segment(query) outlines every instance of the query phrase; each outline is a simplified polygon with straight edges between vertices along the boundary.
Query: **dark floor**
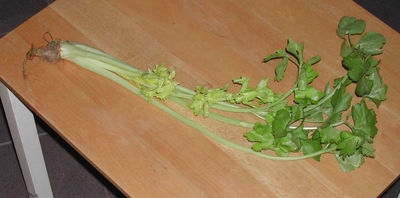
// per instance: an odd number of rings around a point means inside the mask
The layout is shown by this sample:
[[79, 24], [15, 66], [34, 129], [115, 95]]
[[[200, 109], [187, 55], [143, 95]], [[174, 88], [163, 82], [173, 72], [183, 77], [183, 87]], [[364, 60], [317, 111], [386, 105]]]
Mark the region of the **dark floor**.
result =
[[[36, 118], [40, 140], [42, 147], [49, 176], [55, 198], [98, 198], [125, 197], [121, 193], [67, 144], [51, 129], [44, 123], [40, 119]], [[9, 133], [0, 102], [0, 162], [1, 166], [0, 171], [0, 198], [18, 198], [28, 197], [27, 193]], [[0, 38], [6, 34], [27, 19], [55, 0], [0, 0]], [[354, 0], [397, 31], [400, 32], [400, 0]], [[382, 197], [387, 198], [398, 197], [400, 190], [400, 182], [398, 178], [397, 180], [383, 193]]]

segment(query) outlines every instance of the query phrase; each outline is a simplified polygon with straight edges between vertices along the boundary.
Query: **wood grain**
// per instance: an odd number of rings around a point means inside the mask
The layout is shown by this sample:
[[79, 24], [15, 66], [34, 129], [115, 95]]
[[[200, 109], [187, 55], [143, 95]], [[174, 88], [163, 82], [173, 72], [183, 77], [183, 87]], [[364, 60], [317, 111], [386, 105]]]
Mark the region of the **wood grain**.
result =
[[[252, 1], [229, 0], [205, 1], [120, 0], [116, 1], [96, 0], [59, 0], [36, 15], [0, 40], [0, 79], [26, 104], [124, 193], [130, 197], [376, 197], [400, 172], [400, 135], [398, 131], [400, 119], [400, 88], [397, 81], [400, 77], [400, 35], [351, 1], [277, 1], [256, 0]], [[323, 88], [328, 80], [345, 74], [340, 62], [339, 50], [341, 42], [337, 37], [335, 31], [338, 21], [344, 14], [367, 20], [367, 29], [386, 35], [387, 43], [381, 56], [381, 74], [389, 86], [388, 97], [377, 112], [379, 133], [375, 139], [376, 159], [367, 159], [362, 168], [350, 173], [342, 173], [333, 156], [324, 156], [320, 163], [310, 160], [291, 162], [280, 162], [263, 159], [224, 147], [209, 139], [195, 130], [183, 124], [112, 82], [65, 61], [52, 65], [35, 59], [28, 64], [28, 76], [25, 82], [22, 77], [22, 61], [31, 44], [40, 45], [45, 43], [42, 39], [43, 33], [49, 31], [54, 37], [88, 44], [144, 70], [162, 61], [176, 69], [177, 79], [182, 85], [193, 88], [197, 85], [218, 87], [241, 75], [248, 76], [255, 81], [266, 76], [273, 78], [274, 62], [266, 64], [260, 62], [264, 56], [285, 46], [288, 37], [305, 42], [305, 57], [320, 55], [324, 58], [317, 66], [320, 76], [315, 82], [318, 87]], [[186, 115], [223, 136], [243, 145], [249, 144], [242, 137], [243, 129], [224, 125], [214, 121], [194, 118], [187, 111]], [[271, 89], [283, 92], [289, 88], [296, 77], [290, 77], [278, 84], [271, 82]], [[178, 107], [177, 112], [186, 112]]]

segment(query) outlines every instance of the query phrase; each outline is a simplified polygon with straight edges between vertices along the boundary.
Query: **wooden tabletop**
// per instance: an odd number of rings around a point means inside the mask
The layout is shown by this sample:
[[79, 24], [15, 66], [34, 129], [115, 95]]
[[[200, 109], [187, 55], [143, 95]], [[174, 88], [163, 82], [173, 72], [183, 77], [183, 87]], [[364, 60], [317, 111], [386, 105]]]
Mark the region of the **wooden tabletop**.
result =
[[[58, 0], [0, 40], [0, 79], [26, 104], [125, 194], [134, 197], [377, 197], [400, 172], [400, 86], [397, 82], [400, 78], [400, 35], [389, 27], [351, 1], [303, 1], [261, 0], [245, 1], [239, 0], [195, 1], [120, 0], [116, 1], [94, 0]], [[261, 63], [264, 56], [284, 47], [288, 37], [305, 42], [305, 57], [321, 55], [322, 59], [316, 68], [321, 74], [316, 81], [317, 87], [322, 88], [329, 80], [345, 74], [339, 53], [341, 42], [335, 31], [339, 20], [344, 14], [366, 20], [368, 30], [378, 32], [386, 36], [387, 40], [381, 62], [381, 75], [389, 87], [388, 98], [377, 111], [379, 134], [375, 137], [376, 158], [367, 160], [361, 168], [349, 173], [341, 172], [333, 155], [322, 156], [321, 162], [306, 160], [290, 162], [272, 161], [231, 149], [219, 144], [154, 107], [144, 100], [112, 82], [66, 61], [52, 65], [36, 59], [28, 63], [27, 76], [25, 83], [22, 74], [22, 61], [31, 44], [36, 46], [45, 44], [41, 36], [48, 31], [55, 37], [88, 44], [142, 69], [164, 62], [176, 70], [177, 80], [184, 86], [193, 88], [197, 85], [220, 87], [237, 77], [244, 75], [256, 80], [266, 76], [273, 78], [275, 62]], [[195, 118], [190, 113], [177, 107], [179, 111], [222, 136], [242, 145], [249, 145], [242, 135], [244, 130], [238, 127], [229, 127], [214, 121]], [[270, 87], [275, 91], [284, 92], [290, 88], [295, 75], [278, 84], [271, 81]], [[290, 66], [287, 72], [295, 72]]]

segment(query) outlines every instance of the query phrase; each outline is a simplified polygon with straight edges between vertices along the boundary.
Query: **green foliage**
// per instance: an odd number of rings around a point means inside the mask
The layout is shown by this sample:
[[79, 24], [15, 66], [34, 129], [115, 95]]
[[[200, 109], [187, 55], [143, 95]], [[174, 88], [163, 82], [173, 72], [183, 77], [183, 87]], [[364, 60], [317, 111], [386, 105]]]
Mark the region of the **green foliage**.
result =
[[368, 32], [361, 37], [357, 45], [356, 46], [357, 49], [359, 49], [365, 54], [375, 55], [380, 54], [383, 52], [382, 49], [381, 49], [386, 42], [386, 40], [384, 36], [380, 34], [373, 32]]
[[299, 104], [306, 105], [313, 104], [317, 104], [322, 97], [324, 96], [324, 92], [320, 91], [316, 89], [311, 86], [306, 86], [305, 90], [296, 90], [295, 92], [295, 96], [294, 101]]
[[[264, 63], [274, 59], [280, 59], [275, 68], [275, 81], [279, 82], [285, 77], [285, 73], [288, 66], [295, 65], [298, 69], [296, 81], [291, 89], [286, 93], [276, 93], [268, 87], [268, 77], [262, 78], [255, 87], [250, 87], [250, 79], [244, 76], [232, 80], [233, 85], [241, 87], [236, 93], [228, 93], [228, 85], [221, 88], [207, 88], [198, 85], [194, 93], [176, 89], [178, 83], [173, 80], [175, 73], [172, 69], [167, 69], [163, 64], [157, 65], [155, 69], [134, 77], [120, 75], [132, 81], [140, 88], [142, 94], [150, 98], [155, 97], [165, 100], [168, 96], [181, 97], [188, 102], [188, 106], [196, 116], [201, 114], [205, 117], [217, 117], [215, 113], [211, 114], [212, 108], [236, 112], [249, 113], [263, 119], [264, 123], [245, 124], [254, 127], [243, 135], [248, 141], [253, 143], [251, 149], [256, 152], [267, 150], [275, 151], [277, 156], [290, 158], [291, 153], [302, 152], [304, 158], [313, 158], [319, 162], [321, 154], [328, 153], [334, 153], [341, 169], [345, 171], [351, 171], [361, 166], [364, 162], [364, 157], [374, 157], [373, 140], [378, 131], [376, 125], [377, 121], [375, 112], [367, 106], [367, 99], [379, 107], [381, 102], [385, 100], [388, 87], [384, 84], [379, 72], [379, 61], [374, 59], [374, 56], [382, 53], [382, 47], [387, 42], [383, 35], [373, 32], [364, 33], [365, 24], [363, 20], [345, 16], [340, 21], [337, 28], [337, 33], [343, 40], [339, 54], [343, 57], [342, 65], [347, 71], [346, 75], [335, 79], [332, 86], [328, 81], [323, 92], [313, 87], [313, 81], [320, 75], [314, 65], [321, 61], [321, 56], [314, 56], [308, 59], [304, 59], [304, 42], [297, 43], [289, 37], [286, 47], [264, 58]], [[340, 131], [337, 127], [343, 125], [347, 126], [349, 130]], [[360, 36], [358, 43], [353, 43], [352, 36]], [[350, 84], [355, 84], [355, 89], [353, 93], [348, 89]], [[228, 123], [238, 122], [241, 127], [240, 121], [232, 119]], [[294, 96], [291, 104], [287, 100], [290, 96]], [[357, 98], [359, 102], [351, 102]], [[353, 122], [348, 122], [351, 118]]]
[[288, 58], [286, 57], [282, 59], [277, 66], [275, 70], [276, 75], [275, 80], [276, 81], [280, 81], [284, 77], [284, 73], [287, 67], [288, 62]]
[[[306, 139], [301, 142], [301, 150], [303, 151], [304, 155], [310, 154], [318, 151], [322, 149], [322, 145], [320, 141], [321, 140], [315, 139]], [[314, 157], [315, 160], [320, 161], [320, 155]]]
[[320, 128], [321, 143], [338, 143], [340, 139], [340, 131], [337, 129], [329, 126], [321, 129]]
[[279, 95], [275, 94], [267, 85], [268, 81], [268, 78], [262, 78], [256, 87], [257, 88], [249, 87], [249, 81], [250, 79], [246, 77], [241, 77], [236, 79], [235, 80], [234, 78], [233, 83], [241, 85], [241, 88], [238, 93], [229, 95], [229, 97], [225, 99], [232, 103], [237, 103], [247, 105], [252, 107], [256, 107], [254, 103], [251, 103], [257, 99], [259, 104], [262, 104], [271, 103], [277, 100], [279, 96]]
[[372, 82], [372, 86], [370, 92], [363, 95], [367, 98], [376, 104], [376, 105], [378, 108], [382, 101], [386, 100], [386, 94], [388, 87], [387, 85], [383, 85], [383, 81], [379, 73], [379, 69], [378, 67], [374, 67], [376, 68], [372, 69], [371, 73], [369, 76], [368, 80]]
[[[289, 37], [285, 50], [279, 50], [274, 54], [267, 56], [263, 61], [268, 61], [272, 59], [282, 59], [278, 64], [275, 71], [276, 75], [275, 80], [278, 81], [282, 80], [289, 61], [295, 64], [298, 68], [297, 80], [294, 86], [294, 99], [295, 105], [289, 106], [276, 112], [273, 119], [271, 118], [263, 126], [268, 129], [269, 141], [266, 147], [257, 146], [257, 151], [269, 149], [275, 151], [278, 156], [287, 156], [292, 152], [302, 152], [307, 155], [329, 148], [335, 148], [334, 152], [341, 169], [345, 171], [351, 171], [360, 166], [364, 163], [364, 157], [374, 157], [373, 139], [377, 133], [375, 112], [367, 107], [366, 98], [378, 106], [386, 99], [387, 85], [383, 84], [378, 65], [380, 61], [376, 61], [373, 56], [382, 53], [382, 48], [387, 40], [380, 34], [369, 32], [364, 34], [365, 24], [363, 20], [352, 17], [344, 17], [340, 20], [337, 30], [338, 34], [343, 40], [340, 52], [343, 59], [343, 66], [348, 70], [347, 75], [334, 80], [334, 84], [332, 88], [328, 82], [323, 92], [314, 88], [311, 84], [319, 74], [312, 66], [321, 60], [320, 56], [315, 56], [303, 62], [304, 43], [297, 43]], [[360, 102], [352, 106], [353, 94], [347, 91], [347, 87], [353, 83], [357, 84], [353, 95], [360, 97]], [[322, 123], [314, 129], [306, 132], [303, 128], [303, 124], [308, 122]], [[350, 131], [340, 131], [336, 127], [344, 124], [349, 127]], [[353, 43], [351, 37], [355, 35], [361, 35], [357, 44]], [[292, 125], [299, 122], [299, 127], [293, 129]], [[349, 118], [353, 119], [354, 126], [348, 122]], [[320, 155], [312, 157], [319, 161]], [[342, 116], [351, 108], [351, 113]], [[245, 136], [250, 141], [249, 136]]]
[[363, 100], [359, 103], [354, 105], [352, 109], [351, 113], [354, 123], [353, 131], [354, 133], [355, 134], [365, 138], [369, 143], [372, 143], [374, 138], [377, 133], [378, 129], [375, 126], [377, 122], [376, 117], [374, 110], [368, 108], [364, 100]]
[[272, 129], [270, 125], [263, 125], [259, 123], [255, 123], [253, 130], [250, 131], [245, 133], [244, 135], [247, 139], [248, 141], [252, 142], [256, 142], [252, 147], [253, 150], [258, 152], [271, 148], [274, 142], [274, 137], [272, 133]]
[[354, 134], [348, 131], [342, 131], [340, 135], [340, 139], [337, 146], [338, 151], [341, 156], [346, 156], [354, 154], [356, 151], [361, 145], [363, 141], [363, 140], [361, 137]]
[[374, 155], [375, 150], [373, 146], [373, 144], [368, 143], [364, 143], [362, 146], [362, 147], [361, 151], [364, 156], [371, 157], [375, 157], [375, 153]]
[[346, 37], [345, 36], [345, 35], [349, 35], [360, 34], [364, 32], [365, 28], [366, 25], [364, 21], [360, 19], [355, 19], [357, 18], [353, 17], [343, 16], [339, 22], [339, 24], [337, 30], [338, 35], [342, 38]]
[[365, 160], [363, 155], [359, 150], [353, 154], [349, 156], [344, 156], [337, 154], [336, 153], [336, 158], [341, 169], [345, 172], [353, 171], [354, 170], [364, 164]]
[[364, 69], [365, 65], [365, 61], [362, 53], [356, 51], [351, 53], [350, 54], [343, 58], [343, 64], [349, 71], [348, 70], [348, 75], [350, 79], [356, 82], [362, 77], [365, 72]]
[[281, 137], [283, 137], [287, 135], [287, 128], [290, 123], [291, 118], [290, 117], [290, 113], [288, 110], [284, 109], [280, 110], [276, 113], [274, 121], [272, 123], [272, 127], [274, 136], [278, 138]]

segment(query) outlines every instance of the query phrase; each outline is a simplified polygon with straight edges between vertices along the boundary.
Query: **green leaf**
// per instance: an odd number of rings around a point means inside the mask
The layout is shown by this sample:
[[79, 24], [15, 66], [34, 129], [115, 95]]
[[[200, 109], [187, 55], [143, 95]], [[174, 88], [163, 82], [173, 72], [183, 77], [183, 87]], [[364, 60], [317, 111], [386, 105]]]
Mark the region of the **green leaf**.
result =
[[368, 78], [363, 77], [358, 81], [355, 92], [357, 96], [361, 97], [370, 93], [372, 89], [373, 85], [373, 81], [368, 79]]
[[233, 83], [236, 84], [240, 84], [241, 86], [241, 88], [237, 94], [233, 94], [232, 97], [234, 101], [234, 102], [243, 104], [248, 105], [252, 107], [254, 107], [254, 105], [250, 102], [253, 100], [257, 97], [258, 93], [257, 93], [256, 89], [249, 87], [248, 86], [250, 79], [246, 77], [242, 76], [242, 77], [234, 79], [233, 78]]
[[277, 50], [275, 54], [272, 54], [264, 58], [264, 62], [267, 62], [271, 60], [272, 59], [281, 58], [288, 57], [287, 53], [284, 50], [280, 49], [281, 50]]
[[341, 78], [334, 79], [334, 86], [332, 87], [336, 88], [338, 86], [346, 87], [351, 84], [352, 84], [352, 81], [351, 80], [347, 78], [344, 82], [342, 82], [345, 77], [341, 77]]
[[272, 130], [270, 125], [263, 125], [257, 122], [254, 126], [252, 130], [244, 134], [248, 141], [255, 142], [266, 142], [264, 141], [270, 142], [272, 138], [272, 142], [273, 141]]
[[318, 90], [310, 86], [307, 86], [306, 91], [306, 96], [311, 102], [311, 104], [317, 104], [320, 99], [324, 96], [324, 92]]
[[286, 130], [290, 122], [290, 114], [288, 110], [284, 109], [277, 111], [274, 121], [272, 123], [272, 127], [274, 136], [278, 138], [281, 137], [283, 137], [287, 135], [287, 130]]
[[275, 81], [279, 81], [278, 82], [283, 79], [285, 70], [286, 70], [288, 62], [288, 58], [286, 57], [282, 59], [283, 60], [279, 62], [275, 70], [276, 75], [275, 80]]
[[287, 106], [287, 102], [289, 101], [286, 100], [280, 100], [279, 102], [275, 103], [275, 104], [274, 106], [269, 108], [270, 111], [272, 111], [276, 112], [280, 110], [285, 108]]
[[302, 124], [295, 129], [291, 131], [290, 132], [292, 141], [297, 145], [297, 149], [294, 151], [297, 152], [300, 150], [301, 146], [301, 141], [303, 140], [307, 140], [308, 138], [308, 131], [307, 131], [303, 129], [304, 125]]
[[292, 152], [296, 150], [298, 148], [296, 144], [294, 143], [296, 142], [293, 142], [291, 134], [288, 134], [288, 135], [282, 138], [280, 138], [279, 143], [280, 147], [288, 151]]
[[271, 125], [263, 125], [259, 123], [255, 123], [253, 130], [249, 131], [244, 134], [244, 137], [246, 137], [248, 141], [253, 142], [258, 142], [254, 144], [253, 143], [252, 149], [257, 152], [259, 152], [262, 150], [271, 148], [274, 142], [274, 137], [272, 133]]
[[[308, 139], [306, 140], [301, 140], [301, 150], [302, 150], [304, 155], [305, 155], [309, 154], [314, 153], [321, 150], [322, 148], [321, 142], [319, 140], [315, 139]], [[315, 160], [320, 161], [320, 155], [313, 157]]]
[[343, 111], [346, 111], [351, 105], [352, 96], [351, 94], [346, 92], [346, 88], [344, 87], [342, 87], [338, 89], [332, 97], [331, 102], [331, 103], [334, 108], [333, 112], [335, 113]]
[[366, 96], [368, 99], [375, 103], [377, 107], [379, 107], [382, 101], [386, 100], [386, 94], [388, 87], [387, 85], [383, 85], [383, 81], [379, 73], [379, 69], [377, 67], [373, 69], [372, 68], [372, 72], [369, 78], [373, 83], [370, 93], [367, 95]]
[[381, 49], [386, 42], [386, 38], [382, 35], [374, 32], [368, 32], [361, 37], [356, 47], [360, 49], [365, 53], [373, 55], [381, 54], [382, 53], [382, 49]]
[[303, 56], [304, 44], [303, 42], [298, 44], [292, 39], [290, 38], [289, 37], [288, 42], [286, 49], [289, 53], [293, 54], [299, 61], [301, 64], [303, 61]]
[[283, 149], [280, 147], [275, 147], [277, 148], [273, 148], [273, 149], [277, 155], [281, 157], [285, 157], [289, 156], [289, 152], [284, 149]]
[[341, 138], [338, 143], [337, 149], [341, 151], [338, 153], [342, 156], [346, 156], [354, 154], [359, 147], [360, 147], [363, 142], [362, 138], [347, 131], [342, 131], [340, 135], [340, 139]]
[[320, 133], [318, 130], [313, 133], [312, 134], [311, 139], [316, 140], [320, 140], [321, 139], [320, 134]]
[[324, 96], [324, 92], [318, 90], [308, 85], [304, 91], [300, 90], [296, 90], [295, 92], [295, 96], [294, 101], [299, 104], [317, 104], [320, 99]]
[[257, 95], [256, 96], [259, 100], [259, 102], [260, 104], [265, 103], [271, 103], [277, 100], [278, 96], [267, 86], [268, 80], [268, 78], [264, 77], [266, 78], [261, 79], [256, 88], [255, 91]]
[[262, 150], [266, 150], [271, 148], [272, 146], [272, 144], [268, 142], [260, 142], [253, 144], [251, 148], [253, 148], [251, 149], [257, 152], [261, 152]]
[[352, 17], [345, 16], [343, 17], [342, 17], [338, 25], [337, 31], [338, 35], [342, 38], [344, 38], [346, 34], [351, 34], [349, 35], [357, 34], [361, 34], [364, 32], [365, 28], [365, 23], [363, 20]]
[[[342, 85], [341, 86], [334, 94], [331, 98], [330, 102], [332, 107], [329, 107], [329, 111], [326, 111], [328, 117], [325, 122], [324, 126], [338, 122], [342, 119], [342, 112], [345, 111], [350, 108], [351, 104], [352, 96], [352, 94], [348, 93], [346, 93], [346, 87]], [[336, 82], [336, 86], [340, 86], [341, 85]]]
[[319, 76], [319, 74], [311, 65], [307, 64], [305, 64], [305, 65], [307, 80], [306, 79], [307, 84], [310, 84], [315, 78]]
[[354, 122], [354, 134], [356, 134], [365, 137], [368, 142], [372, 143], [373, 141], [374, 136], [376, 135], [378, 130], [375, 125], [376, 125], [377, 121], [376, 120], [376, 115], [373, 109], [368, 109], [367, 104], [366, 106], [365, 100], [361, 100], [361, 102], [353, 106], [351, 114]]
[[337, 143], [340, 139], [340, 131], [332, 127], [329, 126], [320, 130], [321, 142], [324, 143]]
[[336, 158], [338, 162], [341, 169], [345, 172], [347, 172], [355, 170], [355, 169], [360, 167], [365, 161], [363, 156], [360, 151], [358, 151], [353, 154], [349, 156], [342, 156], [338, 154], [336, 154]]
[[295, 104], [290, 107], [291, 117], [290, 123], [293, 123], [303, 118], [304, 116], [303, 108], [302, 108], [298, 105]]
[[348, 75], [350, 78], [352, 80], [356, 82], [362, 77], [365, 71], [364, 70], [365, 61], [364, 60], [362, 57], [362, 54], [359, 52], [354, 52], [343, 58], [343, 64], [348, 70]]
[[341, 57], [345, 57], [352, 53], [353, 51], [353, 50], [347, 43], [345, 39], [344, 39], [342, 43], [340, 53]]
[[[330, 87], [330, 83], [328, 82], [325, 87], [324, 92], [325, 97], [326, 95], [330, 95], [333, 91], [334, 90]], [[324, 108], [331, 108], [333, 107], [331, 102], [331, 98], [330, 98], [324, 102], [322, 106]]]
[[307, 70], [303, 69], [302, 69], [299, 74], [297, 78], [297, 84], [298, 90], [303, 91], [306, 89], [308, 82], [307, 74]]
[[[323, 113], [323, 112], [320, 107], [318, 107], [313, 110], [307, 113], [311, 116], [307, 116], [310, 120], [318, 122], [322, 122], [324, 120]], [[325, 109], [324, 111], [326, 111]]]
[[268, 112], [265, 116], [265, 122], [268, 123], [268, 124], [273, 122], [274, 121], [276, 112], [275, 111], [272, 111]]
[[306, 61], [306, 64], [311, 65], [312, 65], [320, 61], [321, 60], [321, 56], [315, 56], [311, 58]]
[[228, 85], [226, 85], [226, 86], [222, 88], [218, 88], [208, 89], [203, 86], [197, 86], [196, 89], [196, 93], [192, 98], [193, 102], [189, 104], [189, 108], [193, 110], [193, 111], [196, 116], [201, 112], [203, 112], [203, 116], [206, 117], [210, 114], [209, 109], [212, 105], [216, 103], [224, 100], [227, 96], [226, 92]]
[[293, 141], [292, 136], [290, 133], [286, 136], [279, 138], [277, 138], [274, 143], [274, 146], [273, 151], [274, 149], [278, 156], [286, 156], [291, 152], [298, 150], [298, 145]]
[[362, 146], [362, 147], [361, 151], [364, 156], [371, 157], [375, 157], [375, 153], [374, 155], [375, 150], [372, 144], [368, 143], [364, 143]]

